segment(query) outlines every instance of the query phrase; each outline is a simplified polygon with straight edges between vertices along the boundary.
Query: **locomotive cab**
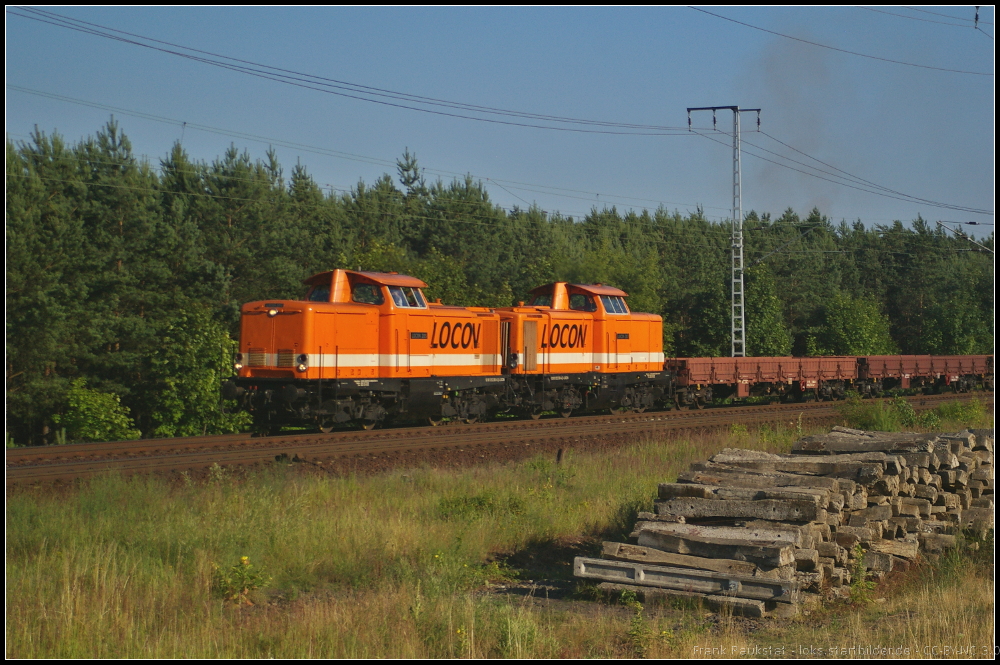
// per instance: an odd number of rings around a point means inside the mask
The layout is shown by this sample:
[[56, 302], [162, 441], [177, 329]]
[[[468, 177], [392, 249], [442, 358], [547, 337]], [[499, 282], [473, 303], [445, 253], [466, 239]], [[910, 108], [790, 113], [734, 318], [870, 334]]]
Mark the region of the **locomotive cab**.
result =
[[556, 282], [533, 289], [530, 304], [499, 310], [503, 326], [502, 343], [509, 361], [507, 367], [515, 400], [534, 417], [553, 409], [565, 416], [579, 409], [645, 409], [657, 403], [669, 389], [669, 375], [663, 371], [662, 320], [658, 315], [632, 313], [625, 304], [626, 292], [606, 285]]
[[428, 303], [422, 289], [428, 285], [415, 277], [393, 273], [334, 270], [305, 279], [308, 289], [303, 300], [250, 302], [242, 307], [241, 334], [235, 365], [238, 376], [224, 386], [224, 397], [240, 400], [265, 429], [312, 422], [325, 430], [338, 422], [357, 421], [369, 427], [391, 416], [400, 419], [458, 417], [469, 420], [484, 414], [497, 401], [483, 389], [500, 385], [499, 318], [491, 309], [452, 307]]

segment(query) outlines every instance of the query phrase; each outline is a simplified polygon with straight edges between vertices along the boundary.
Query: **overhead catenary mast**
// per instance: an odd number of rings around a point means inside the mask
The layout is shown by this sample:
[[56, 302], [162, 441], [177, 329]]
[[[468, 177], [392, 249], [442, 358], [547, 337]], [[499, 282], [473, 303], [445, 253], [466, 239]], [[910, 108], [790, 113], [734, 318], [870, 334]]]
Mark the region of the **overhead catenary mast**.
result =
[[744, 292], [743, 218], [741, 192], [740, 112], [757, 112], [757, 128], [760, 128], [760, 109], [742, 109], [737, 106], [713, 106], [709, 107], [687, 107], [689, 131], [691, 128], [691, 111], [713, 111], [713, 129], [716, 128], [716, 110], [731, 110], [733, 114], [733, 187], [732, 235], [731, 290], [732, 295], [731, 314], [731, 357], [746, 356], [746, 332], [744, 308], [745, 303]]

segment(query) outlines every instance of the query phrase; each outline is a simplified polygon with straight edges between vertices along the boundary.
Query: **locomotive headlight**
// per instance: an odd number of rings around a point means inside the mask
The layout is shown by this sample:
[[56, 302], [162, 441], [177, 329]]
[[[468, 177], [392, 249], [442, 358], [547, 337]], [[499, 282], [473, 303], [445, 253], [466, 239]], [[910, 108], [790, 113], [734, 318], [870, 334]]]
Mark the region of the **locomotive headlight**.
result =
[[300, 372], [305, 372], [308, 368], [308, 354], [299, 354], [296, 359], [297, 363], [297, 370]]
[[269, 317], [273, 317], [277, 315], [279, 310], [275, 309], [270, 309], [267, 313]]
[[238, 352], [235, 356], [233, 368], [238, 371], [243, 368], [243, 354]]

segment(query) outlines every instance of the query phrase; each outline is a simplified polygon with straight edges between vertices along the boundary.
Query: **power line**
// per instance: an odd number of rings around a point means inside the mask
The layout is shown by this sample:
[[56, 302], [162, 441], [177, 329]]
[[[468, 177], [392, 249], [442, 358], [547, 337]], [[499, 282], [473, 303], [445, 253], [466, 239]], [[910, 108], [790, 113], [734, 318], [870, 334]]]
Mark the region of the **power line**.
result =
[[993, 73], [953, 69], [924, 65], [880, 57], [848, 50], [814, 42], [774, 31], [733, 19], [695, 7], [688, 7], [695, 10], [727, 21], [784, 38], [819, 47], [843, 53], [875, 60], [918, 68], [954, 73], [988, 76], [993, 76]]
[[937, 224], [947, 229], [957, 236], [975, 245], [992, 254], [995, 254], [994, 250], [990, 249], [979, 243], [960, 231], [952, 228], [938, 220]]
[[[747, 154], [766, 162], [841, 186], [876, 195], [911, 203], [924, 203], [929, 206], [980, 214], [992, 215], [993, 213], [988, 211], [961, 206], [931, 202], [929, 203], [918, 200], [913, 197], [897, 196], [880, 191], [874, 190], [825, 177], [821, 175], [793, 167], [783, 163], [772, 160], [755, 153], [748, 149]], [[723, 145], [727, 145], [723, 142], [718, 140], [707, 134], [696, 132], [695, 133]], [[786, 157], [781, 158], [796, 163], [801, 163]], [[842, 176], [834, 176], [844, 180]]]
[[[161, 52], [218, 67], [285, 84], [339, 96], [397, 108], [469, 120], [530, 128], [585, 133], [644, 136], [660, 136], [683, 135], [685, 128], [592, 120], [524, 112], [443, 100], [367, 86], [282, 68], [214, 53], [123, 31], [34, 8], [17, 7], [28, 14], [7, 11], [12, 15]], [[609, 129], [590, 129], [572, 126], [555, 126], [479, 117], [408, 105], [419, 104], [487, 115], [496, 115], [543, 122], [594, 127], [616, 128], [624, 131]], [[137, 40], [170, 46], [165, 48]], [[125, 38], [118, 35], [128, 35], [136, 39]]]
[[[762, 131], [762, 134], [782, 145], [800, 154], [843, 174], [848, 178], [859, 183], [870, 186], [888, 193], [895, 194], [910, 199], [915, 202], [925, 203], [931, 205], [982, 214], [993, 214], [988, 211], [934, 201], [925, 199], [904, 193], [878, 184], [851, 174], [841, 169], [816, 158]], [[759, 149], [787, 160], [821, 172], [828, 173], [787, 157], [748, 142], [750, 145]], [[835, 174], [829, 173], [835, 177], [842, 177]]]
[[[109, 183], [99, 183], [42, 176], [35, 173], [28, 174], [7, 172], [7, 177], [27, 179], [35, 178], [42, 181], [126, 190], [157, 194], [168, 194], [178, 196], [192, 196], [226, 201], [268, 203], [264, 200], [211, 194], [204, 192], [179, 192], [161, 189]], [[728, 237], [728, 232], [722, 233], [717, 242], [713, 244], [711, 236], [705, 236], [705, 242], [688, 243], [667, 239], [664, 234], [666, 229], [656, 225], [652, 230], [656, 231], [660, 237], [656, 239], [647, 237], [641, 241], [644, 246], [653, 245], [661, 247], [686, 247], [723, 252], [728, 248], [723, 236]], [[523, 225], [524, 219], [514, 216], [501, 218], [491, 218], [465, 213], [470, 219], [461, 219], [453, 218], [445, 220], [438, 216], [418, 215], [407, 215], [407, 219], [420, 219], [438, 222], [442, 221], [488, 227], [506, 226], [512, 229], [517, 229]], [[591, 227], [581, 224], [574, 227], [580, 232], [591, 235], [591, 240], [596, 242], [607, 233], [614, 233], [617, 229], [606, 227]], [[854, 253], [859, 249], [850, 250], [811, 250], [787, 251], [781, 253], [797, 253], [838, 254]], [[920, 256], [911, 252], [894, 251], [877, 247], [868, 247], [863, 249], [899, 255]], [[317, 205], [302, 204], [291, 200], [285, 204], [316, 209], [323, 209]], [[952, 251], [980, 251], [978, 250], [960, 250], [945, 248], [931, 248], [935, 251], [947, 252]], [[476, 218], [490, 221], [474, 221]], [[639, 224], [635, 226], [652, 226]]]
[[[190, 129], [257, 142], [266, 143], [345, 160], [395, 168], [394, 161], [294, 142], [287, 140], [190, 122], [65, 96], [31, 89], [7, 83], [8, 89], [55, 100], [105, 110], [181, 127], [183, 125]], [[629, 200], [667, 206], [701, 207], [710, 209], [729, 210], [727, 207], [668, 201], [574, 189], [468, 174], [498, 185], [502, 184], [514, 189], [579, 200], [602, 202], [599, 197], [604, 197], [606, 201], [621, 200], [625, 206]], [[426, 168], [426, 172], [452, 177], [462, 177], [467, 174], [442, 169]], [[590, 196], [576, 196], [557, 192], [569, 192]]]
[[973, 27], [966, 24], [944, 22], [930, 19], [925, 19], [896, 13], [868, 7], [858, 6], [857, 8], [879, 13], [898, 17], [913, 20], [924, 22], [947, 25], [964, 28]]
[[[396, 161], [340, 151], [287, 140], [180, 120], [153, 114], [36, 90], [7, 83], [8, 89], [59, 101], [123, 114], [179, 127], [183, 125], [199, 131], [294, 149], [334, 158], [380, 166], [395, 167]], [[665, 201], [654, 199], [596, 192], [509, 180], [432, 168], [424, 168], [425, 172], [452, 177], [461, 177], [469, 175], [501, 187], [559, 197], [606, 204], [619, 200], [626, 205], [631, 201], [653, 203], [663, 207], [680, 206], [691, 208], [729, 210], [728, 207]], [[811, 156], [770, 134], [762, 131], [764, 136], [806, 157], [867, 185], [904, 196], [908, 196], [851, 174], [835, 166]], [[819, 176], [793, 168], [753, 154], [753, 156], [807, 175]], [[588, 214], [575, 211], [567, 211], [563, 214], [572, 214], [584, 217]], [[348, 188], [328, 187], [333, 190], [347, 192]], [[903, 198], [889, 197], [912, 202], [916, 197]], [[820, 177], [834, 184], [850, 185]], [[781, 156], [751, 143], [755, 147], [775, 155]], [[980, 214], [992, 215], [992, 212], [984, 211]], [[722, 218], [705, 217], [710, 220]], [[789, 160], [804, 166], [801, 162]]]
[[[973, 19], [967, 19], [963, 17], [958, 17], [950, 15], [943, 14], [936, 12], [929, 11], [924, 9], [913, 7], [906, 6], [903, 8], [910, 10], [929, 14], [943, 17], [950, 18], [957, 20], [962, 20], [970, 22], [973, 22]], [[992, 25], [994, 23], [980, 20], [979, 22], [985, 24]]]

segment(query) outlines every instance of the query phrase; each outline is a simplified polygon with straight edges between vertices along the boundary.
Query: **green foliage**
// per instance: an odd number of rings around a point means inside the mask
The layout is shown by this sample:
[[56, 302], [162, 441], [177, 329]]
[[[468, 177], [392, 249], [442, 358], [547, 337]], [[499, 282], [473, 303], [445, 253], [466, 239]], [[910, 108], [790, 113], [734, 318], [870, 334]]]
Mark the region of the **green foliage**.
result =
[[524, 501], [518, 497], [510, 494], [499, 494], [492, 491], [468, 496], [446, 497], [441, 499], [438, 506], [438, 512], [443, 519], [466, 520], [487, 516], [498, 518], [520, 515], [525, 511]]
[[867, 579], [867, 573], [864, 561], [864, 557], [865, 553], [860, 544], [856, 543], [852, 551], [853, 563], [851, 573], [850, 598], [853, 603], [867, 604], [873, 602], [872, 593], [876, 585], [874, 581]]
[[135, 427], [133, 420], [129, 417], [129, 409], [121, 405], [121, 400], [117, 395], [87, 388], [85, 380], [81, 378], [72, 381], [67, 397], [67, 411], [63, 414], [55, 414], [52, 418], [55, 423], [65, 428], [68, 441], [108, 441], [138, 439], [141, 434]]
[[239, 562], [228, 568], [223, 568], [213, 563], [213, 575], [212, 586], [214, 591], [223, 598], [238, 605], [246, 604], [253, 605], [249, 597], [251, 593], [266, 586], [271, 580], [262, 567], [253, 566], [248, 556], [241, 556]]
[[[145, 437], [233, 431], [246, 424], [223, 413], [215, 386], [228, 372], [228, 346], [238, 333], [239, 305], [252, 299], [301, 297], [306, 276], [336, 267], [405, 272], [426, 280], [428, 297], [450, 304], [501, 307], [526, 299], [531, 288], [556, 280], [612, 284], [628, 291], [630, 308], [663, 316], [663, 352], [668, 356], [728, 356], [730, 351], [729, 225], [710, 221], [701, 213], [595, 208], [578, 219], [534, 208], [505, 210], [493, 203], [484, 184], [469, 177], [427, 183], [415, 154], [404, 152], [395, 173], [327, 197], [303, 165], [297, 164], [287, 177], [273, 150], [257, 159], [233, 145], [212, 162], [195, 162], [176, 143], [155, 167], [134, 155], [128, 138], [114, 121], [74, 145], [37, 131], [28, 142], [7, 142], [7, 286], [8, 430], [16, 443], [52, 442], [53, 414], [66, 413], [71, 380], [83, 377], [89, 386], [118, 395]], [[746, 274], [747, 351], [756, 355], [896, 353], [990, 354], [993, 344], [993, 263], [988, 253], [953, 251], [970, 245], [922, 220], [867, 228], [861, 223], [835, 225], [816, 208], [803, 217], [789, 209], [776, 219], [753, 212], [747, 215], [747, 256], [759, 262]], [[992, 248], [992, 236], [978, 240]]]
[[620, 595], [620, 602], [631, 610], [632, 614], [624, 641], [627, 648], [635, 657], [644, 658], [648, 652], [653, 639], [653, 631], [644, 613], [644, 607], [637, 599], [634, 591], [628, 590], [623, 590]]
[[898, 349], [889, 332], [889, 319], [879, 311], [879, 304], [872, 298], [863, 296], [855, 298], [839, 291], [831, 297], [824, 310], [824, 324], [819, 335], [813, 341], [808, 355], [886, 355], [898, 353]]
[[988, 418], [989, 415], [982, 401], [975, 399], [968, 402], [947, 402], [938, 406], [932, 413], [941, 421], [946, 421], [960, 426], [977, 427], [993, 426]]
[[151, 376], [157, 387], [151, 405], [151, 419], [156, 427], [151, 434], [155, 437], [186, 436], [235, 432], [250, 425], [247, 413], [224, 413], [220, 397], [221, 381], [233, 373], [231, 362], [237, 346], [220, 324], [210, 319], [204, 310], [196, 308], [179, 313], [166, 324], [160, 333], [161, 349], [151, 359]]
[[760, 270], [750, 270], [748, 274], [748, 282], [746, 290], [746, 333], [747, 355], [760, 356], [784, 356], [790, 354], [792, 347], [792, 339], [784, 319], [781, 300], [778, 296], [773, 276], [768, 272]]
[[914, 428], [927, 431], [932, 431], [940, 427], [944, 421], [963, 427], [988, 426], [985, 409], [979, 399], [968, 402], [948, 402], [930, 410], [919, 413], [914, 410], [910, 401], [901, 396], [897, 396], [887, 403], [871, 400], [863, 400], [857, 393], [849, 392], [845, 401], [838, 409], [849, 427], [874, 431], [895, 431]]

